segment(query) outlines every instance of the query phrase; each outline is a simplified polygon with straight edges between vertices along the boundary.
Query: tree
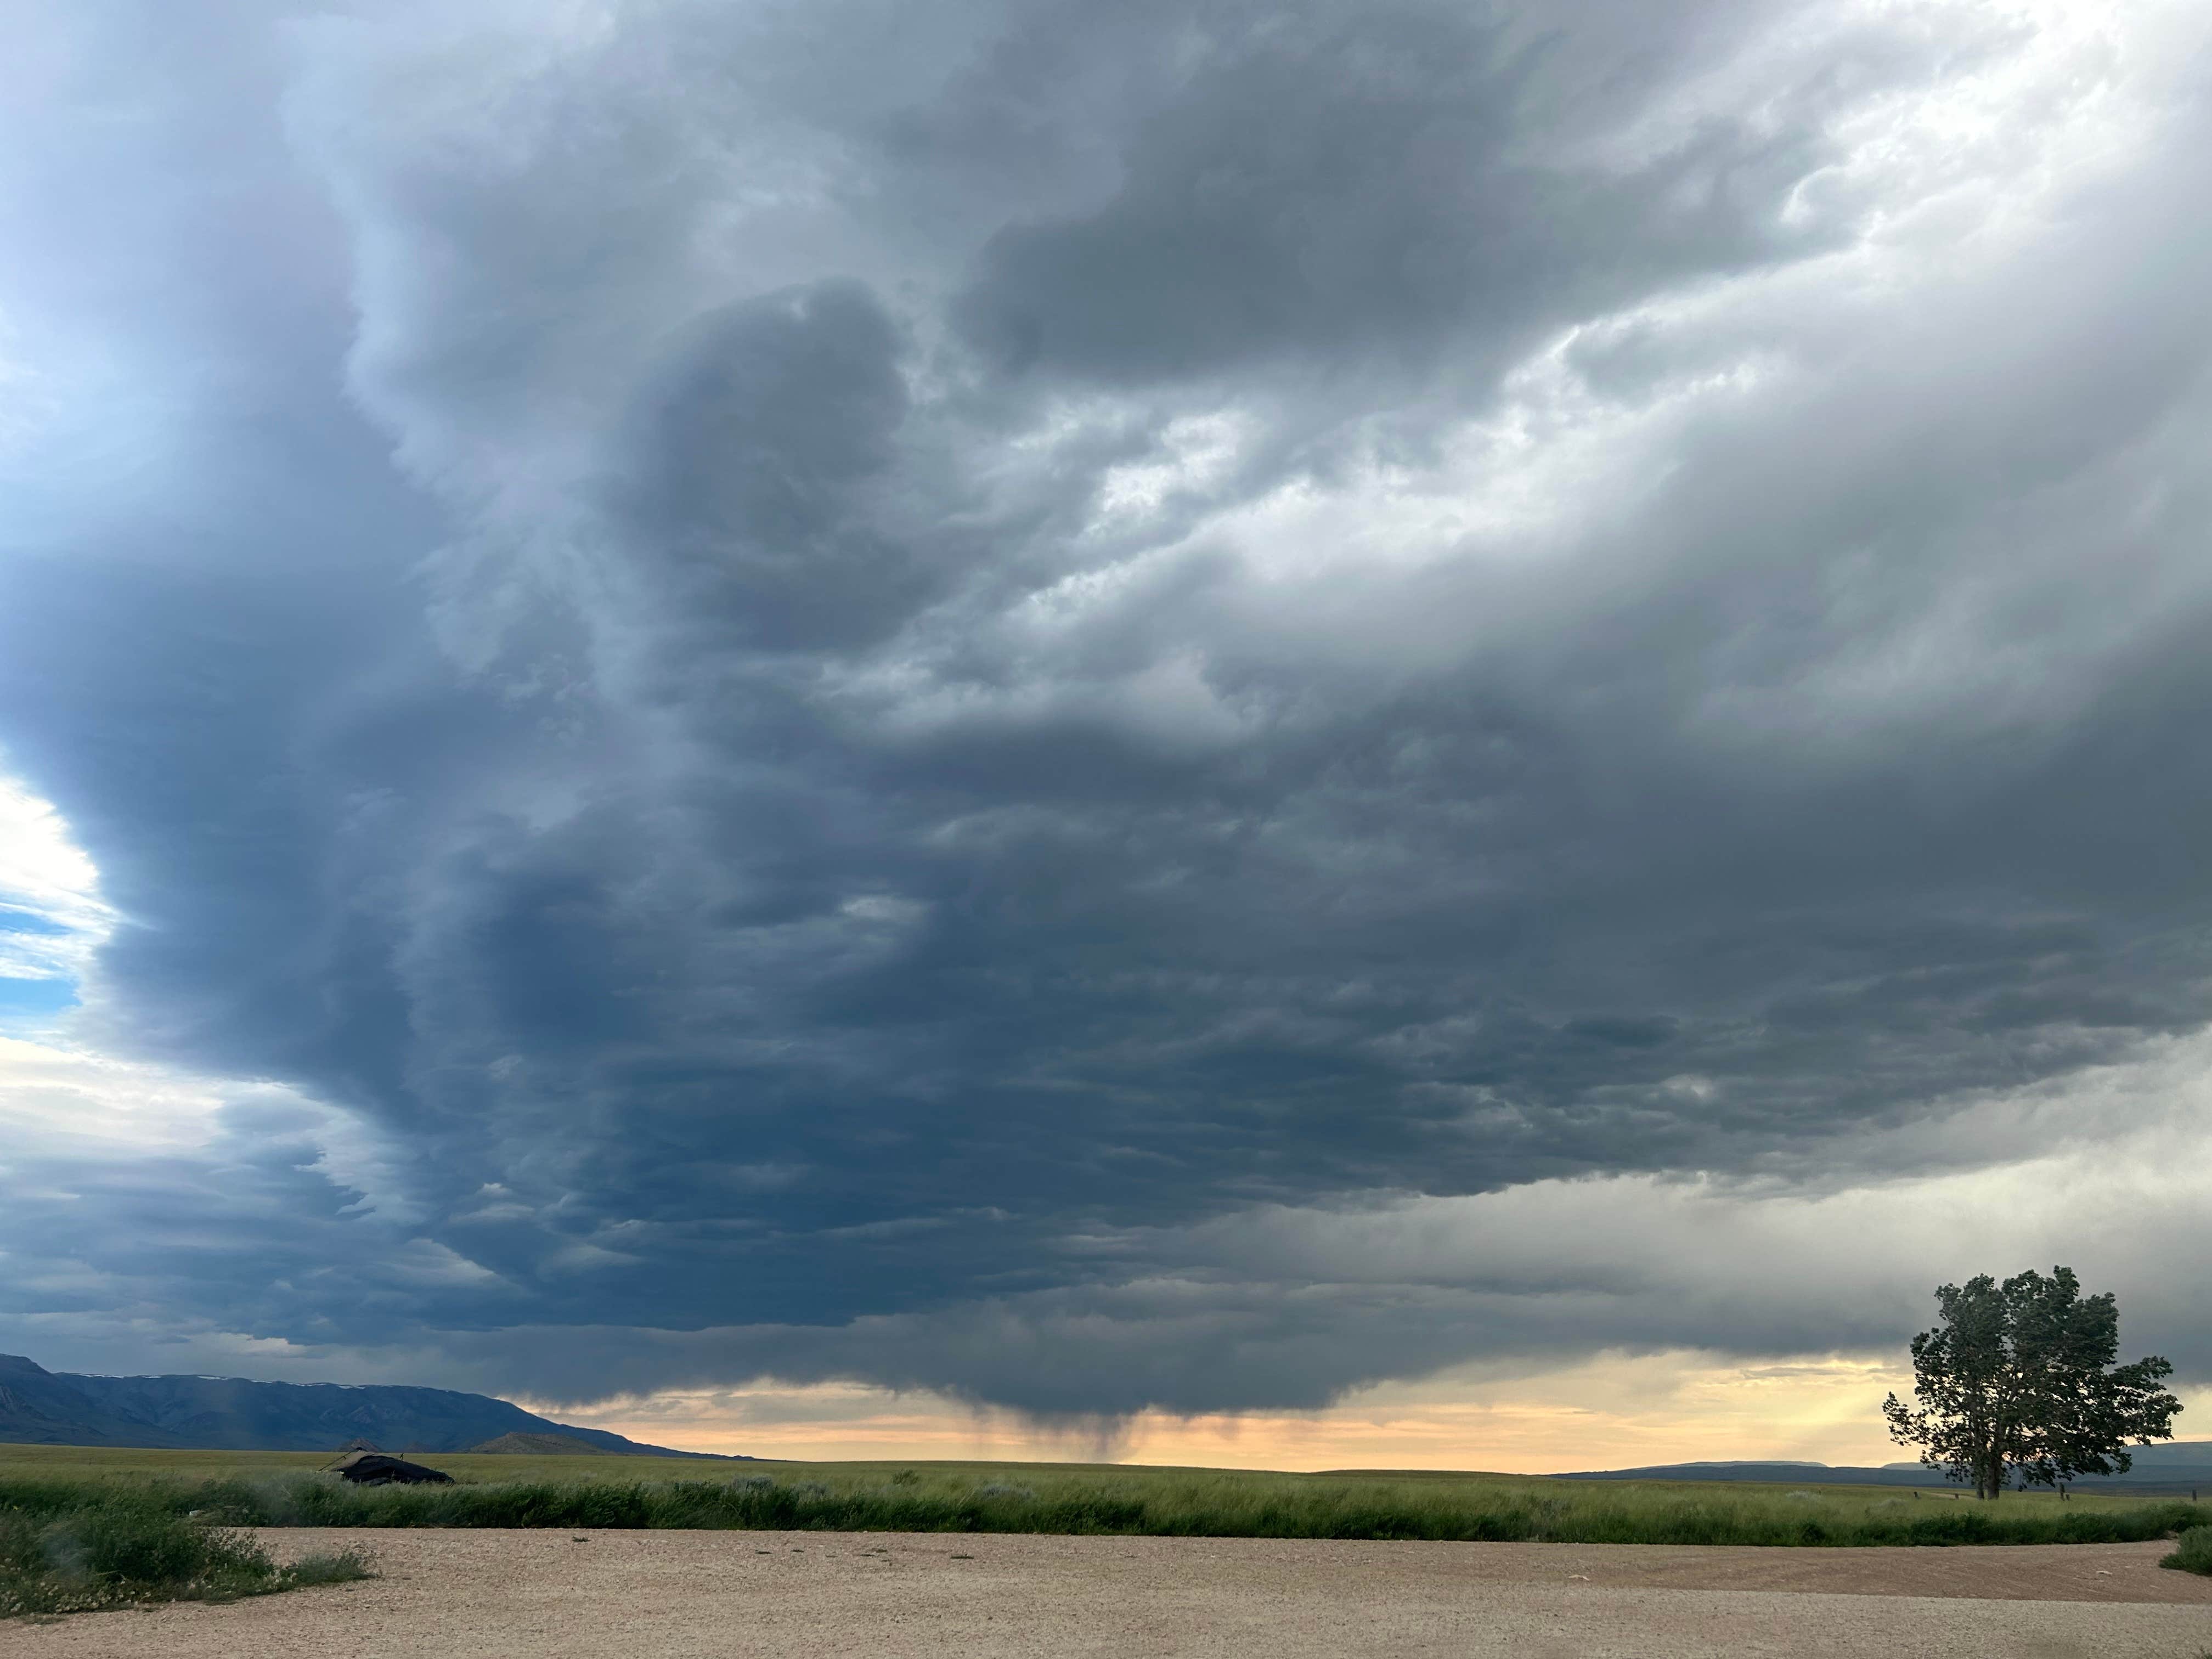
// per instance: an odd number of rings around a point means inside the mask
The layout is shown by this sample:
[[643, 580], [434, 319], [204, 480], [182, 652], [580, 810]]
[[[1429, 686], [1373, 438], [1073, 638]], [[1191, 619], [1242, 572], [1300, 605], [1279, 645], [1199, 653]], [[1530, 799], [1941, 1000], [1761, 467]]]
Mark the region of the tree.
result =
[[2112, 1293], [2083, 1297], [2073, 1270], [2057, 1266], [2049, 1278], [2032, 1270], [1999, 1284], [1986, 1274], [1936, 1291], [1942, 1323], [1911, 1340], [1917, 1407], [1888, 1395], [1883, 1407], [1893, 1439], [1922, 1448], [1920, 1461], [1956, 1481], [1973, 1480], [1978, 1498], [1998, 1498], [2009, 1469], [2028, 1484], [2049, 1486], [2084, 1474], [2124, 1474], [2133, 1466], [2124, 1445], [2169, 1438], [2180, 1401], [2158, 1384], [2173, 1368], [2157, 1355], [2117, 1366], [2118, 1314]]

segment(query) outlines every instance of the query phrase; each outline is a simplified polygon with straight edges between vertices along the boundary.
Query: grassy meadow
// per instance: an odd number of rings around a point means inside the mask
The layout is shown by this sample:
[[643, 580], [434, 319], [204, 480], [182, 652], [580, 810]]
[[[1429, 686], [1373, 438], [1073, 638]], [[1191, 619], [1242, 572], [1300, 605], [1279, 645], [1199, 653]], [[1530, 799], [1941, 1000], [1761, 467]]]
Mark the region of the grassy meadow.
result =
[[960, 1462], [714, 1463], [630, 1456], [424, 1455], [456, 1480], [453, 1487], [352, 1488], [319, 1471], [323, 1454], [133, 1451], [0, 1446], [0, 1510], [33, 1519], [106, 1497], [221, 1526], [687, 1528], [1821, 1546], [2128, 1541], [2159, 1538], [2212, 1521], [2212, 1510], [2175, 1500], [2011, 1494], [1991, 1504], [1955, 1493], [1894, 1488], [1643, 1481], [1589, 1482], [1499, 1474], [1365, 1472], [1304, 1474], [1109, 1465]]

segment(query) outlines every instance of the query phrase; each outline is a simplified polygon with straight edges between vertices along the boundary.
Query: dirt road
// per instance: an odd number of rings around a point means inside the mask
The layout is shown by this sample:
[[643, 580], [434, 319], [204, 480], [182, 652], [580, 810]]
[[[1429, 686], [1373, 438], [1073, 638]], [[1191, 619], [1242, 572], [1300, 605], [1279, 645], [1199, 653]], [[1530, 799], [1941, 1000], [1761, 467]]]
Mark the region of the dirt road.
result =
[[0, 1626], [0, 1654], [9, 1659], [787, 1659], [959, 1656], [961, 1659], [1148, 1659], [1153, 1656], [1318, 1659], [1363, 1655], [1528, 1659], [2196, 1659], [2212, 1651], [2212, 1581], [2157, 1569], [2160, 1545], [1905, 1550], [1826, 1550], [715, 1532], [464, 1531], [273, 1532], [263, 1535], [280, 1556], [357, 1542], [378, 1558], [381, 1579], [219, 1607], [190, 1605]]

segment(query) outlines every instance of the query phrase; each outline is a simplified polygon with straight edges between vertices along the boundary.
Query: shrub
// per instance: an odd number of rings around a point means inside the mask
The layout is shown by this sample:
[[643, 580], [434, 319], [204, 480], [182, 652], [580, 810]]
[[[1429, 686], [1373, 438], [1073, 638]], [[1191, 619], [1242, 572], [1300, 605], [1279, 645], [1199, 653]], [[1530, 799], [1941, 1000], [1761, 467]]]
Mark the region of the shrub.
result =
[[2200, 1525], [2189, 1528], [2179, 1534], [2176, 1549], [2160, 1559], [2160, 1566], [2212, 1577], [2212, 1526]]
[[102, 1492], [69, 1505], [47, 1499], [39, 1505], [0, 1509], [0, 1618], [61, 1613], [160, 1601], [185, 1599], [218, 1601], [371, 1577], [366, 1560], [356, 1551], [315, 1557], [286, 1566], [276, 1566], [257, 1542], [240, 1533], [179, 1513], [148, 1492]]

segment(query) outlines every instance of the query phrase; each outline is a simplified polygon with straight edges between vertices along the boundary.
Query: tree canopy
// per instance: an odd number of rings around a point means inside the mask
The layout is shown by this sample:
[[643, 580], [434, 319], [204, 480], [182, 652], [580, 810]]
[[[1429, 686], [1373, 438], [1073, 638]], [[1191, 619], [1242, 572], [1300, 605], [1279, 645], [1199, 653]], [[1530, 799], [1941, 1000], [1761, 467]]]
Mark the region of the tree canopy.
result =
[[2181, 1403], [2160, 1384], [2173, 1367], [2157, 1355], [2118, 1365], [2117, 1298], [2110, 1292], [2084, 1297], [2073, 1270], [2057, 1266], [2048, 1278], [2033, 1270], [1999, 1283], [1986, 1274], [1937, 1289], [1940, 1324], [1912, 1339], [1916, 1406], [1908, 1406], [1892, 1393], [1883, 1403], [1891, 1433], [1900, 1443], [1920, 1446], [1922, 1463], [1943, 1468], [1950, 1480], [1973, 1482], [1978, 1497], [1996, 1498], [2013, 1471], [2027, 1484], [2052, 1486], [2083, 1474], [2123, 1474], [2133, 1466], [2126, 1445], [2169, 1437]]

